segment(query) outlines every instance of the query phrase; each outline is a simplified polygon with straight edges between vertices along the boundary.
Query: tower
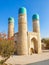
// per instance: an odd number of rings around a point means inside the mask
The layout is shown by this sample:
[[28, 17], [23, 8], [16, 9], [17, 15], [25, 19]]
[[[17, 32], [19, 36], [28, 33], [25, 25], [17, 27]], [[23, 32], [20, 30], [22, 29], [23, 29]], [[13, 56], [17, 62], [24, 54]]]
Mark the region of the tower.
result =
[[14, 34], [14, 18], [13, 17], [9, 17], [8, 20], [8, 38], [11, 38]]
[[38, 48], [37, 52], [40, 53], [41, 53], [41, 42], [40, 31], [39, 19], [39, 15], [38, 14], [34, 14], [32, 18], [33, 22], [33, 32], [36, 32], [37, 33], [38, 43]]
[[27, 19], [26, 8], [23, 7], [19, 9], [19, 10], [18, 23], [18, 39], [17, 50], [17, 54], [20, 55], [28, 55], [28, 49], [27, 45], [28, 47], [27, 42]]

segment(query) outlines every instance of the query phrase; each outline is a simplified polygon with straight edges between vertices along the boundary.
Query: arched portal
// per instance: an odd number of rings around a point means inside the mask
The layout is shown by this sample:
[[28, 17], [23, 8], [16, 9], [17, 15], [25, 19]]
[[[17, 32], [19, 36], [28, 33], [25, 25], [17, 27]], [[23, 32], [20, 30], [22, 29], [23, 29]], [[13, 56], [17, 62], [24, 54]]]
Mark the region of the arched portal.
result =
[[37, 38], [32, 38], [31, 40], [30, 51], [31, 55], [33, 53], [38, 53], [38, 40], [35, 39]]

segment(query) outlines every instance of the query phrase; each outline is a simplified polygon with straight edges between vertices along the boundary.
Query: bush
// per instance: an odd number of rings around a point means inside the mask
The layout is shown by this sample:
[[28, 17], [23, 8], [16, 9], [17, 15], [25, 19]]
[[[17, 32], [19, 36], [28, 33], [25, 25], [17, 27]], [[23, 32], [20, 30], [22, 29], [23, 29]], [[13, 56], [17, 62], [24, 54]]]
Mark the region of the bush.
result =
[[4, 39], [0, 40], [0, 55], [3, 55], [1, 56], [6, 57], [14, 54], [15, 50], [14, 46], [15, 48], [14, 41], [13, 40], [9, 40]]

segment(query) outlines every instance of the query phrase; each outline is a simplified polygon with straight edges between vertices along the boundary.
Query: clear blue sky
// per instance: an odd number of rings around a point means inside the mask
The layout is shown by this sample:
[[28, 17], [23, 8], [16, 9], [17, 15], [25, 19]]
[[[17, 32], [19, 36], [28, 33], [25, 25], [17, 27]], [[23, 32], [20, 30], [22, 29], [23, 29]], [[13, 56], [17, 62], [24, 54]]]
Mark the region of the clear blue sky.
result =
[[34, 13], [38, 13], [40, 16], [40, 25], [41, 31], [40, 29], [41, 33], [41, 37], [49, 37], [49, 0], [0, 0], [0, 32], [4, 32], [7, 33], [8, 31], [8, 17], [12, 16], [13, 18], [14, 16], [15, 22], [15, 32], [19, 31], [18, 30], [18, 9], [21, 7], [26, 7], [27, 11], [27, 15], [28, 19], [27, 17], [28, 23], [28, 31], [32, 31], [32, 16]]

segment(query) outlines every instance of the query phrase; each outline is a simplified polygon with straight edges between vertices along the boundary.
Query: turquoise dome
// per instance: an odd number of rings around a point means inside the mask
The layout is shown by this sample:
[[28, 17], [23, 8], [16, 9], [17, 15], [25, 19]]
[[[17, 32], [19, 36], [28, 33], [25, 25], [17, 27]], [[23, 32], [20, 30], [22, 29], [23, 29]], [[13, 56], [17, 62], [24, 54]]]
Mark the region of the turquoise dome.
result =
[[32, 17], [32, 20], [39, 20], [39, 15], [38, 14], [34, 14]]
[[19, 9], [19, 14], [26, 14], [26, 8], [22, 7], [20, 8]]
[[14, 18], [13, 17], [9, 17], [8, 20], [9, 23], [14, 23]]

